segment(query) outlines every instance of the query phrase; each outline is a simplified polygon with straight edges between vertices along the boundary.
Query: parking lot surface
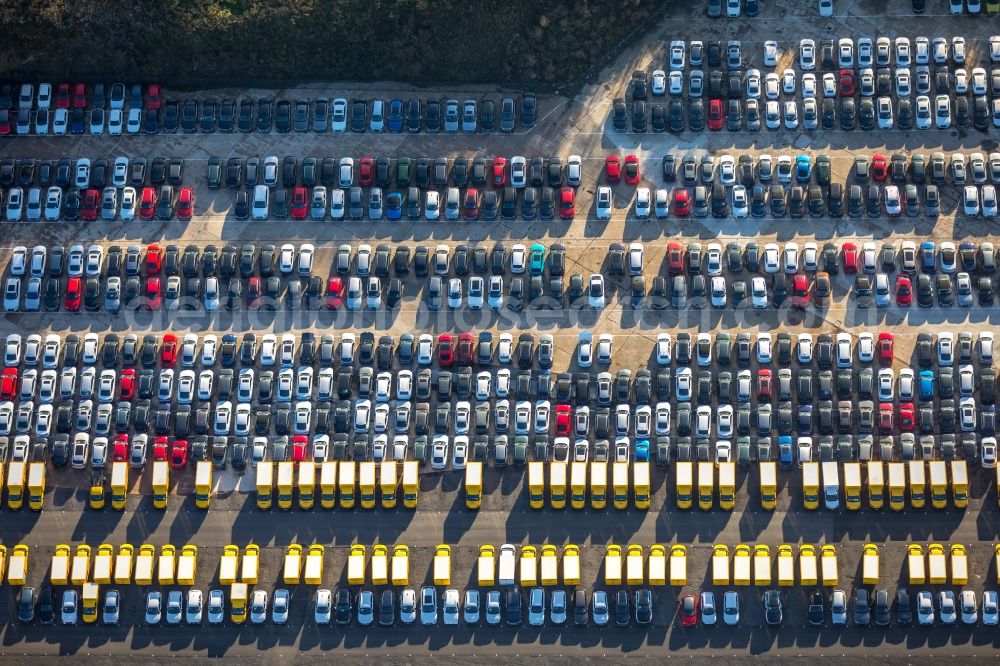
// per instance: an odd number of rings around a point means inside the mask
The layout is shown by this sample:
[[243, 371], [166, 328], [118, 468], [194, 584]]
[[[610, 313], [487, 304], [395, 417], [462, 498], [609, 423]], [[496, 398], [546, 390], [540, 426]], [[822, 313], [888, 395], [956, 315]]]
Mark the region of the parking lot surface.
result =
[[[895, 349], [889, 368], [918, 370], [918, 333], [990, 333], [1000, 320], [998, 307], [954, 305], [864, 307], [858, 304], [855, 278], [844, 270], [832, 276], [832, 302], [824, 307], [772, 303], [760, 310], [730, 301], [723, 307], [634, 307], [631, 276], [608, 273], [611, 244], [642, 242], [645, 285], [666, 271], [669, 243], [769, 244], [882, 243], [1000, 243], [995, 220], [964, 213], [961, 190], [950, 181], [942, 186], [940, 214], [907, 216], [699, 217], [636, 218], [634, 185], [615, 184], [611, 219], [598, 219], [596, 193], [606, 183], [605, 156], [636, 154], [644, 188], [671, 188], [660, 172], [663, 156], [750, 155], [831, 156], [831, 182], [851, 183], [856, 156], [997, 153], [1000, 129], [809, 130], [617, 132], [612, 129], [612, 101], [626, 97], [634, 70], [669, 69], [669, 44], [673, 40], [740, 39], [749, 65], [760, 66], [764, 40], [777, 40], [782, 53], [772, 72], [793, 66], [800, 38], [965, 36], [970, 64], [985, 57], [989, 37], [999, 31], [994, 21], [945, 15], [944, 3], [923, 17], [861, 1], [844, 4], [833, 19], [820, 19], [808, 3], [769, 2], [757, 18], [709, 20], [700, 5], [672, 14], [639, 42], [628, 44], [592, 82], [571, 94], [539, 93], [536, 124], [506, 133], [241, 133], [17, 137], [5, 140], [0, 157], [19, 159], [182, 158], [195, 201], [192, 220], [2, 223], [0, 263], [6, 273], [16, 246], [175, 246], [314, 245], [311, 276], [335, 276], [338, 246], [435, 246], [482, 248], [564, 244], [567, 275], [606, 275], [608, 300], [602, 309], [578, 308], [566, 301], [521, 309], [427, 308], [429, 276], [403, 276], [403, 298], [397, 310], [293, 309], [278, 303], [274, 310], [165, 310], [6, 312], [0, 319], [0, 336], [115, 334], [196, 335], [290, 334], [391, 336], [472, 333], [552, 335], [551, 373], [578, 372], [580, 332], [614, 335], [614, 355], [601, 371], [657, 369], [655, 346], [659, 333], [770, 334], [893, 334]], [[4, 511], [3, 545], [29, 544], [32, 561], [26, 585], [47, 587], [50, 559], [59, 544], [196, 544], [199, 550], [194, 589], [215, 589], [224, 546], [261, 545], [260, 589], [278, 590], [288, 544], [326, 544], [323, 589], [347, 586], [348, 553], [352, 544], [410, 546], [410, 588], [434, 584], [433, 561], [438, 544], [452, 545], [450, 589], [477, 588], [476, 569], [480, 545], [579, 545], [584, 590], [606, 590], [603, 565], [607, 544], [687, 545], [687, 584], [654, 586], [654, 612], [650, 626], [608, 627], [476, 625], [317, 626], [313, 614], [314, 585], [290, 585], [293, 600], [286, 625], [148, 626], [144, 620], [146, 586], [122, 585], [121, 626], [19, 624], [16, 586], [0, 601], [0, 656], [87, 655], [91, 658], [207, 656], [271, 661], [322, 657], [383, 659], [560, 658], [783, 656], [914, 659], [933, 655], [997, 658], [1000, 646], [995, 626], [832, 626], [828, 601], [823, 626], [808, 626], [809, 585], [785, 587], [783, 626], [766, 625], [761, 600], [765, 587], [712, 584], [713, 545], [836, 545], [840, 590], [861, 588], [862, 546], [879, 545], [882, 588], [894, 599], [897, 588], [977, 592], [998, 589], [994, 543], [1000, 538], [995, 471], [969, 459], [969, 505], [964, 509], [805, 510], [800, 469], [780, 470], [776, 510], [762, 510], [757, 465], [738, 465], [734, 511], [677, 508], [674, 465], [652, 467], [650, 509], [531, 509], [525, 466], [486, 466], [481, 509], [466, 510], [462, 470], [421, 468], [418, 509], [259, 510], [255, 505], [254, 469], [217, 471], [210, 510], [197, 509], [194, 468], [174, 473], [166, 511], [153, 508], [151, 469], [133, 473], [125, 512], [88, 509], [89, 473], [51, 466], [44, 511]], [[209, 159], [308, 157], [466, 158], [581, 156], [583, 169], [572, 219], [436, 220], [237, 220], [234, 190], [206, 183]], [[486, 89], [416, 91], [393, 84], [323, 84], [295, 90], [197, 90], [176, 97], [212, 98], [503, 97], [520, 93]], [[965, 545], [971, 574], [966, 585], [910, 585], [906, 553], [909, 543]], [[736, 590], [741, 594], [741, 625], [681, 627], [681, 595]], [[929, 426], [938, 452], [945, 432]], [[710, 372], [738, 371], [709, 361]]]

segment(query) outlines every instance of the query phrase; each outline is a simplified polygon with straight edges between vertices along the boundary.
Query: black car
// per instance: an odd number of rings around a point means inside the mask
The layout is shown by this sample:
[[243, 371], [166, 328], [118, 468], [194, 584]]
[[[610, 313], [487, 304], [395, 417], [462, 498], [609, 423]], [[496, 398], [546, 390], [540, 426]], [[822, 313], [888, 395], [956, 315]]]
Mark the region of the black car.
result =
[[395, 619], [395, 592], [389, 588], [382, 591], [380, 600], [378, 621], [380, 626], [393, 626]]
[[615, 131], [624, 132], [628, 130], [628, 117], [626, 104], [624, 99], [620, 98], [616, 98], [613, 102], [612, 113], [612, 118], [613, 128]]
[[272, 101], [268, 98], [262, 98], [257, 101], [255, 124], [254, 128], [257, 132], [268, 133], [272, 130]]
[[18, 620], [23, 623], [31, 623], [34, 619], [36, 598], [34, 587], [23, 586], [18, 595]]
[[903, 625], [911, 625], [913, 617], [912, 605], [907, 590], [898, 588], [895, 602], [896, 618], [898, 624]]
[[522, 602], [519, 589], [516, 585], [507, 589], [505, 601], [505, 620], [508, 625], [520, 625], [522, 621]]
[[646, 588], [635, 591], [635, 610], [636, 622], [641, 625], [646, 625], [651, 624], [653, 613], [653, 595], [651, 590]]
[[351, 103], [350, 131], [354, 132], [364, 132], [367, 125], [367, 101], [362, 98], [356, 98]]
[[627, 590], [619, 590], [615, 593], [614, 602], [614, 621], [617, 626], [629, 626], [631, 619], [629, 596]]
[[352, 617], [352, 602], [350, 590], [346, 588], [338, 588], [336, 595], [334, 615], [336, 624], [341, 625], [345, 625], [350, 624]]

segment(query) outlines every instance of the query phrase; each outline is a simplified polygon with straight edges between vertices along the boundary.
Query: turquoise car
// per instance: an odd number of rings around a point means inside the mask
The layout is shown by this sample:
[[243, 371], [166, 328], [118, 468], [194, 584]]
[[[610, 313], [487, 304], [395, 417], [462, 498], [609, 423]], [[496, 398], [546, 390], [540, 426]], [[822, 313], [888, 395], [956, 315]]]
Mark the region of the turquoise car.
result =
[[546, 249], [543, 245], [536, 243], [531, 246], [529, 258], [529, 270], [531, 275], [542, 275], [544, 271], [545, 265]]

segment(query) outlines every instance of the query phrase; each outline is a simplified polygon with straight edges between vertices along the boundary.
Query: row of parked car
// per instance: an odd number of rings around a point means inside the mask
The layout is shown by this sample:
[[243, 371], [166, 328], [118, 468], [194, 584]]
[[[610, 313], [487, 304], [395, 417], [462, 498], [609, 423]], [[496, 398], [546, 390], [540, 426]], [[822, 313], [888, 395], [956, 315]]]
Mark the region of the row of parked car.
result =
[[110, 109], [104, 95], [104, 84], [96, 84], [89, 99], [85, 84], [75, 84], [71, 97], [68, 83], [59, 85], [53, 105], [51, 84], [40, 84], [36, 98], [33, 83], [21, 84], [17, 109], [11, 109], [0, 96], [0, 136], [12, 135], [80, 134], [103, 135], [175, 133], [252, 132], [375, 132], [482, 133], [513, 132], [519, 123], [524, 129], [533, 126], [537, 118], [537, 97], [529, 92], [522, 94], [518, 104], [513, 97], [456, 100], [452, 99], [382, 99], [317, 97], [292, 100], [266, 98], [186, 98], [182, 100], [162, 96], [158, 85], [151, 84], [144, 99], [141, 86], [133, 86], [130, 106], [126, 109], [123, 83], [111, 85]]

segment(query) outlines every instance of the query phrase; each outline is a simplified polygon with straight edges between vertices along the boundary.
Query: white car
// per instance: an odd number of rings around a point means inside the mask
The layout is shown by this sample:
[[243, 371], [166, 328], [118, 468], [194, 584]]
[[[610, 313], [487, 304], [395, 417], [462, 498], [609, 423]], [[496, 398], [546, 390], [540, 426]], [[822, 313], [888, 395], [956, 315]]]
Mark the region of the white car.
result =
[[685, 43], [683, 40], [671, 40], [669, 48], [669, 61], [671, 70], [683, 70], [685, 66], [685, 58], [686, 54]]
[[765, 65], [773, 67], [777, 64], [778, 51], [777, 42], [773, 40], [768, 40], [764, 42], [763, 49], [763, 60]]
[[935, 97], [934, 107], [935, 111], [935, 126], [939, 129], [948, 129], [951, 125], [951, 98], [947, 95], [942, 94]]
[[649, 187], [639, 187], [636, 192], [635, 214], [637, 218], [644, 219], [648, 218], [650, 214], [651, 204], [651, 197]]
[[669, 365], [672, 360], [672, 337], [670, 333], [660, 333], [657, 335], [656, 348], [656, 355], [658, 364], [663, 365]]
[[664, 95], [666, 90], [666, 73], [661, 69], [653, 70], [651, 82], [651, 92], [655, 95]]
[[613, 197], [611, 188], [608, 186], [599, 186], [596, 199], [596, 215], [598, 219], [610, 219], [613, 207]]

